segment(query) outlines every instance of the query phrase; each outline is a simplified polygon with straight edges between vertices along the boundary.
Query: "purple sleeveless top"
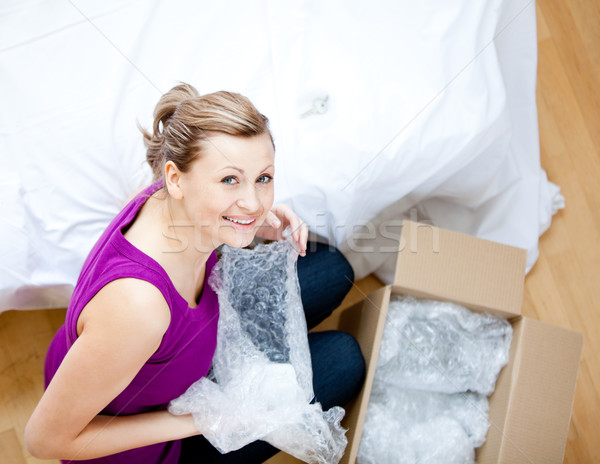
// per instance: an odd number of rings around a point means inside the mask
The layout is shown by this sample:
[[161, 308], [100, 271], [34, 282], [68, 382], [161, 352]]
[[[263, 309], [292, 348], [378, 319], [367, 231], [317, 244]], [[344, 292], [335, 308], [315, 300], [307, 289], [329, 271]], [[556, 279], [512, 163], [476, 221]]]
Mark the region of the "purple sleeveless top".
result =
[[[121, 278], [138, 278], [153, 284], [163, 295], [171, 311], [171, 321], [157, 351], [151, 356], [125, 390], [106, 406], [102, 413], [108, 415], [128, 415], [166, 409], [169, 401], [181, 395], [194, 382], [208, 373], [216, 346], [217, 326], [219, 310], [217, 296], [207, 283], [207, 279], [217, 260], [215, 251], [211, 254], [206, 265], [205, 280], [199, 304], [194, 308], [190, 308], [186, 300], [178, 293], [166, 272], [157, 262], [131, 244], [123, 235], [123, 229], [131, 223], [147, 198], [161, 187], [161, 182], [157, 182], [144, 190], [125, 207], [110, 224], [93, 248], [85, 261], [67, 310], [65, 323], [53, 338], [46, 357], [45, 370], [45, 380], [48, 385], [66, 354], [77, 338], [77, 320], [83, 308], [98, 291], [111, 281]], [[177, 463], [182, 442], [174, 441], [135, 449], [102, 458], [85, 461], [90, 463], [167, 464]]]

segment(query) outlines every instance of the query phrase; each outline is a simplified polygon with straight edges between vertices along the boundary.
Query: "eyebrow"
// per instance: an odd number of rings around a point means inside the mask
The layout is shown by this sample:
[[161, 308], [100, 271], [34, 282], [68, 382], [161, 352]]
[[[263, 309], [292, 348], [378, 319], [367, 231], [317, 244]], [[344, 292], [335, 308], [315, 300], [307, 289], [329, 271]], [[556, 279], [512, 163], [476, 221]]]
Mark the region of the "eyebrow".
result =
[[[245, 171], [242, 169], [232, 165], [228, 166], [227, 166], [219, 170], [220, 171], [222, 171], [228, 169], [233, 169], [241, 173], [241, 174], [245, 174]], [[270, 164], [260, 171], [263, 172], [272, 167], [274, 167], [274, 165], [272, 164]]]
[[233, 166], [227, 166], [223, 168], [218, 171], [228, 170], [226, 169], [232, 169], [236, 170], [242, 174], [244, 174], [244, 170], [240, 168]]

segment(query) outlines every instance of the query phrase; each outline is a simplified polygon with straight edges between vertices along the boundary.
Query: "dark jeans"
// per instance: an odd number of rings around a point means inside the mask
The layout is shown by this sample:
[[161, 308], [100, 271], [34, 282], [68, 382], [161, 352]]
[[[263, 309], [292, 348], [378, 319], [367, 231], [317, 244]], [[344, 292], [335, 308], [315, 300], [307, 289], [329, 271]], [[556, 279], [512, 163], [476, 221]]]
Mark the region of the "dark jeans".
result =
[[[364, 360], [357, 342], [352, 336], [338, 331], [310, 332], [308, 337], [313, 369], [313, 385], [316, 401], [321, 403], [323, 411], [335, 406], [343, 406], [359, 392], [363, 382], [365, 370]], [[311, 242], [308, 247], [307, 255], [298, 259], [298, 274], [301, 290], [301, 296], [309, 329], [315, 326], [327, 317], [342, 301], [352, 286], [354, 274], [349, 264], [339, 251], [327, 245]], [[211, 445], [202, 435], [184, 439], [179, 463], [214, 464], [242, 463], [246, 464], [261, 463], [273, 456], [279, 451], [268, 443], [261, 441], [254, 442], [238, 450], [223, 455]]]

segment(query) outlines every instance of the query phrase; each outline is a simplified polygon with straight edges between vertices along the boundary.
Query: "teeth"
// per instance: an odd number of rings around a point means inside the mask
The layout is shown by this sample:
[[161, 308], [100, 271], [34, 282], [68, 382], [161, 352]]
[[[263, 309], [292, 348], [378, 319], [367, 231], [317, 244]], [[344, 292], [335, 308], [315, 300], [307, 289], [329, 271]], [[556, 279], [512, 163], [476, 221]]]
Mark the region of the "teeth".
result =
[[235, 219], [225, 216], [226, 219], [233, 222], [243, 225], [247, 225], [253, 222], [255, 221], [253, 219], [249, 220], [243, 220]]

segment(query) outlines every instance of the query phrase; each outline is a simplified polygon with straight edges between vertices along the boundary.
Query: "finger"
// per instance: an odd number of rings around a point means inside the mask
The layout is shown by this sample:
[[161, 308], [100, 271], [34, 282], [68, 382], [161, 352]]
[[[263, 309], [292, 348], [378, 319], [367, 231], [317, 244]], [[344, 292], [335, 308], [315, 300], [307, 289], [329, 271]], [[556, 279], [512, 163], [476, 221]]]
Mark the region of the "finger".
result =
[[289, 226], [291, 233], [291, 237], [297, 245], [298, 251], [301, 256], [305, 256], [306, 252], [308, 235], [308, 228], [304, 222], [297, 216], [290, 206], [283, 204], [278, 204], [273, 209]]
[[278, 229], [281, 225], [281, 221], [273, 211], [269, 211], [267, 215], [265, 220], [269, 225], [275, 229]]
[[308, 235], [308, 229], [305, 223], [299, 218], [295, 216], [294, 221], [294, 230], [293, 237], [298, 246], [299, 252], [303, 257], [305, 255], [307, 239]]
[[280, 204], [274, 209], [278, 213], [279, 217], [291, 228], [292, 238], [296, 241], [298, 241], [298, 229], [301, 224], [300, 220], [294, 212], [288, 205], [284, 204]]
[[302, 225], [301, 238], [300, 242], [301, 254], [303, 256], [305, 256], [307, 247], [308, 235], [309, 229], [308, 231], [308, 227], [305, 223]]
[[296, 216], [294, 214], [293, 219], [293, 228], [294, 232], [293, 236], [295, 240], [298, 244], [300, 244], [301, 238], [301, 234], [303, 222]]

